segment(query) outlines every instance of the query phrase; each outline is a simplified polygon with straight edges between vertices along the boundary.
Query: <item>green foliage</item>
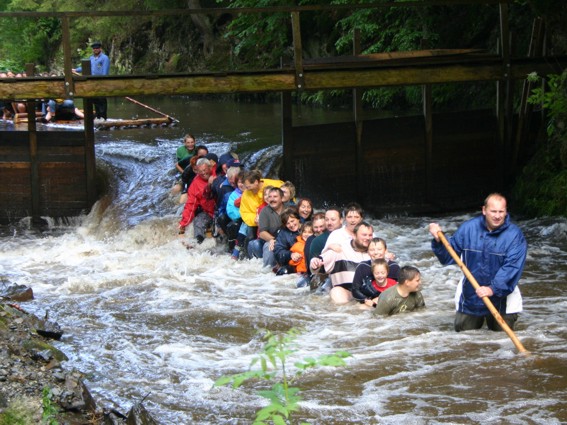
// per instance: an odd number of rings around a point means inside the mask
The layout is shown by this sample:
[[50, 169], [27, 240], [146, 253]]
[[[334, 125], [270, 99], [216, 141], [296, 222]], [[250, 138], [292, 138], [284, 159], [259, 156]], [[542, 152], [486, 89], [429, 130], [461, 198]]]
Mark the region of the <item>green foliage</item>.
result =
[[[564, 127], [567, 116], [567, 70], [561, 74], [553, 74], [548, 76], [546, 82], [546, 86], [541, 85], [540, 87], [534, 89], [527, 101], [532, 104], [539, 104], [548, 112], [549, 118], [547, 132], [549, 136], [553, 135], [557, 128]], [[528, 75], [528, 81], [535, 83], [541, 82], [541, 78], [535, 72]]]
[[5, 58], [2, 62], [3, 69], [11, 69], [17, 72], [23, 71], [26, 63], [35, 63], [39, 65], [41, 69], [46, 69], [53, 55], [53, 50], [56, 43], [60, 38], [61, 32], [58, 20], [51, 18], [30, 19], [26, 18], [4, 18], [0, 20], [0, 30], [2, 33], [2, 43], [0, 43], [0, 57]]
[[524, 214], [531, 217], [546, 216], [567, 216], [567, 176], [567, 168], [562, 167], [559, 155], [559, 150], [555, 143], [546, 143], [536, 154], [523, 170], [514, 187], [514, 197], [519, 210]]
[[60, 425], [56, 419], [58, 412], [58, 410], [51, 400], [52, 396], [51, 388], [44, 387], [42, 393], [42, 406], [43, 410], [42, 417], [42, 423], [49, 425]]
[[[567, 69], [560, 75], [551, 75], [547, 77], [547, 85], [534, 89], [528, 101], [533, 104], [540, 104], [548, 114], [547, 132], [549, 140], [539, 148], [535, 155], [524, 169], [514, 188], [514, 195], [522, 212], [530, 216], [567, 216], [567, 157]], [[534, 73], [528, 76], [528, 81], [535, 83], [541, 82], [541, 78]]]
[[[262, 14], [258, 13], [244, 13], [234, 17], [228, 26], [228, 31], [224, 34], [224, 38], [229, 38], [233, 45], [232, 53], [233, 67], [252, 68], [278, 68], [281, 57], [291, 57], [292, 51], [292, 39], [289, 15], [285, 13]], [[230, 8], [253, 7], [268, 7], [273, 6], [272, 0], [235, 0], [230, 2]], [[293, 1], [284, 1], [280, 6], [293, 5]]]
[[341, 351], [331, 355], [323, 355], [317, 358], [310, 357], [294, 363], [296, 370], [293, 375], [289, 369], [288, 358], [296, 352], [295, 341], [300, 332], [299, 330], [292, 328], [287, 333], [275, 335], [268, 331], [264, 337], [265, 343], [261, 354], [251, 362], [251, 368], [258, 364], [260, 368], [250, 370], [246, 372], [219, 378], [214, 385], [219, 386], [231, 384], [233, 388], [238, 388], [246, 382], [255, 379], [272, 381], [272, 387], [268, 390], [261, 390], [257, 393], [271, 402], [265, 407], [256, 412], [255, 425], [267, 424], [269, 420], [276, 425], [281, 425], [289, 423], [290, 416], [299, 411], [299, 403], [301, 399], [299, 393], [301, 388], [289, 386], [308, 369], [320, 366], [331, 366], [336, 367], [346, 365], [344, 359], [350, 356], [349, 352]]

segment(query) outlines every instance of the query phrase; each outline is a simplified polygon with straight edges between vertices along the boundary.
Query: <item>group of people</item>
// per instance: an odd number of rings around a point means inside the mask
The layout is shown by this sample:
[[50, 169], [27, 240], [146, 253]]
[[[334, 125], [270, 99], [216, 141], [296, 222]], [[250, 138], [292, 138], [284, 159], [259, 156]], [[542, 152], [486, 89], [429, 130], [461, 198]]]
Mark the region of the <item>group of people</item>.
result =
[[[264, 178], [259, 170], [245, 170], [235, 153], [228, 152], [218, 156], [202, 145], [197, 145], [194, 135], [188, 134], [177, 151], [175, 166], [180, 176], [175, 192], [182, 192], [183, 213], [178, 225], [178, 233], [183, 237], [188, 226], [192, 223], [195, 242], [201, 245], [209, 230], [219, 243], [226, 244], [228, 253], [234, 260], [259, 258], [265, 271], [271, 270], [278, 275], [298, 273], [297, 287], [309, 286], [316, 290], [328, 289], [331, 300], [336, 304], [358, 303], [361, 308], [372, 309], [376, 314], [387, 315], [415, 310], [425, 306], [421, 288], [421, 272], [412, 265], [398, 266], [384, 239], [375, 237], [373, 225], [364, 220], [363, 208], [353, 201], [341, 209], [332, 206], [321, 212], [316, 212], [311, 201], [304, 197], [296, 198], [295, 187], [291, 182]], [[519, 228], [510, 222], [505, 197], [495, 192], [486, 198], [481, 215], [463, 224], [450, 240], [450, 245], [482, 283], [476, 291], [466, 277], [461, 281], [455, 297], [456, 307], [455, 331], [481, 328], [485, 320], [491, 330], [500, 330], [500, 326], [492, 317], [482, 299], [488, 296], [509, 326], [513, 326], [522, 307], [518, 283], [523, 269], [527, 251], [526, 242]], [[441, 226], [432, 222], [428, 228], [432, 236], [432, 250], [443, 265], [453, 264], [454, 260], [440, 241]]]
[[[26, 113], [26, 107], [24, 103], [20, 102], [16, 102], [9, 100], [0, 100], [0, 108], [2, 115], [2, 120], [11, 120], [16, 113]], [[26, 77], [26, 72], [17, 72], [15, 73], [11, 70], [6, 70], [4, 71], [0, 71], [0, 78], [4, 79], [7, 78], [19, 78]]]
[[[51, 99], [40, 104], [42, 115], [39, 120], [45, 123], [55, 121], [70, 121], [84, 119], [84, 113], [77, 107], [72, 99]], [[95, 76], [108, 75], [110, 70], [110, 62], [109, 58], [102, 50], [102, 42], [95, 41], [91, 44], [92, 54], [89, 58], [91, 67], [91, 75]], [[9, 120], [17, 113], [26, 113], [26, 107], [24, 103], [18, 102], [4, 101], [0, 103], [2, 111], [2, 119]], [[103, 97], [91, 99], [94, 109], [96, 119], [107, 119], [107, 99]], [[0, 78], [11, 78], [26, 77], [25, 73], [14, 74], [11, 70], [6, 72], [0, 72]], [[82, 67], [72, 69], [73, 74], [81, 74], [83, 71]]]

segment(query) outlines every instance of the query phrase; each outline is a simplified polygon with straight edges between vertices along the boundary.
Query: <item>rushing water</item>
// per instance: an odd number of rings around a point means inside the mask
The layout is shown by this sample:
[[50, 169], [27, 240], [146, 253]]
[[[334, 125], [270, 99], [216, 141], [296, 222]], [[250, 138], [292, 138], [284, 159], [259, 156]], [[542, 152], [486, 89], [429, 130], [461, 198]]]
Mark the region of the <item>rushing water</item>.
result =
[[[280, 152], [277, 105], [246, 105], [178, 100], [173, 109], [162, 103], [162, 110], [182, 120], [178, 128], [97, 132], [97, 157], [113, 177], [113, 193], [99, 202], [88, 216], [64, 221], [51, 221], [48, 229], [36, 230], [29, 228], [26, 221], [2, 228], [0, 270], [2, 281], [30, 285], [36, 298], [23, 307], [42, 316], [47, 311], [67, 331], [58, 346], [71, 358], [65, 366], [86, 372], [91, 389], [99, 400], [114, 401], [123, 412], [146, 395], [145, 406], [164, 424], [248, 424], [265, 401], [255, 393], [262, 385], [248, 384], [236, 390], [212, 385], [220, 375], [245, 371], [263, 345], [258, 331], [284, 332], [293, 327], [303, 329], [291, 361], [346, 350], [352, 354], [345, 367], [312, 369], [294, 383], [302, 389], [301, 419], [316, 424], [567, 424], [567, 302], [565, 296], [567, 268], [567, 221], [556, 217], [519, 222], [529, 242], [528, 259], [521, 283], [525, 310], [517, 326], [516, 334], [532, 355], [519, 355], [506, 334], [483, 331], [456, 333], [452, 330], [454, 291], [461, 274], [457, 267], [441, 268], [431, 252], [427, 223], [438, 220], [449, 235], [474, 212], [438, 217], [390, 217], [371, 220], [377, 233], [386, 239], [402, 264], [414, 264], [422, 271], [427, 308], [419, 312], [380, 319], [351, 305], [338, 307], [331, 304], [328, 297], [311, 294], [308, 289], [295, 289], [295, 277], [262, 272], [260, 260], [234, 262], [208, 238], [198, 249], [186, 250], [176, 235], [178, 205], [168, 192], [174, 177], [170, 172], [173, 154], [184, 132], [191, 131], [216, 154], [232, 148], [240, 151], [249, 163], [256, 162], [253, 149], [273, 167]], [[114, 104], [115, 109], [128, 110], [124, 105]]]

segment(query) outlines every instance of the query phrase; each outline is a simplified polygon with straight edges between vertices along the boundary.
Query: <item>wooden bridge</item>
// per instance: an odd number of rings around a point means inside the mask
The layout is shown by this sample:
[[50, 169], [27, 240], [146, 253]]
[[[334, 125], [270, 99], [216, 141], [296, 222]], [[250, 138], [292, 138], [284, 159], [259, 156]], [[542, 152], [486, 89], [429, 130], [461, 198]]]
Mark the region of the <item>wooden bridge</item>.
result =
[[[2, 206], [0, 221], [16, 220], [28, 216], [70, 216], [89, 209], [96, 200], [93, 118], [90, 98], [142, 95], [183, 95], [213, 93], [282, 92], [282, 141], [284, 148], [282, 177], [295, 182], [303, 194], [319, 200], [359, 200], [369, 209], [378, 211], [399, 209], [420, 211], [464, 207], [478, 204], [487, 192], [502, 189], [527, 152], [528, 140], [533, 140], [538, 128], [528, 125], [533, 114], [525, 99], [530, 89], [525, 80], [529, 72], [544, 75], [561, 72], [567, 64], [567, 58], [544, 56], [544, 29], [541, 21], [535, 20], [532, 32], [533, 49], [523, 57], [513, 57], [510, 50], [509, 1], [487, 0], [427, 1], [334, 6], [279, 7], [246, 9], [193, 9], [135, 12], [102, 12], [0, 13], [0, 19], [10, 17], [56, 17], [62, 22], [65, 77], [32, 77], [17, 79], [0, 79], [0, 98], [25, 101], [29, 112], [35, 111], [34, 98], [84, 98], [86, 112], [84, 133], [38, 131], [32, 119], [26, 132], [1, 132], [0, 157], [0, 202]], [[293, 38], [294, 59], [279, 69], [150, 75], [75, 76], [72, 71], [69, 20], [89, 16], [115, 16], [244, 13], [270, 13], [289, 12]], [[479, 50], [430, 50], [368, 55], [360, 54], [360, 43], [355, 32], [352, 56], [306, 60], [303, 56], [300, 13], [344, 8], [427, 7], [445, 4], [484, 4], [499, 10], [500, 42], [497, 55]], [[294, 127], [291, 112], [291, 93], [300, 90], [324, 90], [329, 89], [353, 89], [353, 123], [308, 128]], [[416, 84], [423, 89], [423, 113], [417, 117], [364, 122], [361, 118], [361, 92], [367, 88]], [[495, 82], [497, 104], [489, 111], [439, 115], [432, 112], [431, 86], [440, 83], [463, 83], [477, 81]], [[514, 114], [514, 83], [524, 81], [520, 113]]]

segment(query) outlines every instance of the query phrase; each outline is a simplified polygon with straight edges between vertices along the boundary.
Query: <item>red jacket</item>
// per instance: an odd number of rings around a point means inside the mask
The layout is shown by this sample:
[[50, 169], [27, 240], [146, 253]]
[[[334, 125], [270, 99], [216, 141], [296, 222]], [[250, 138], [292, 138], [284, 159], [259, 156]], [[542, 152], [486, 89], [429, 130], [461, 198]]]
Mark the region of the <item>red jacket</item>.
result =
[[211, 216], [211, 219], [214, 216], [215, 200], [212, 195], [211, 189], [208, 183], [208, 180], [203, 180], [200, 176], [196, 176], [193, 180], [187, 192], [188, 196], [183, 212], [181, 221], [179, 222], [179, 226], [184, 228], [192, 222], [199, 206], [205, 212]]

